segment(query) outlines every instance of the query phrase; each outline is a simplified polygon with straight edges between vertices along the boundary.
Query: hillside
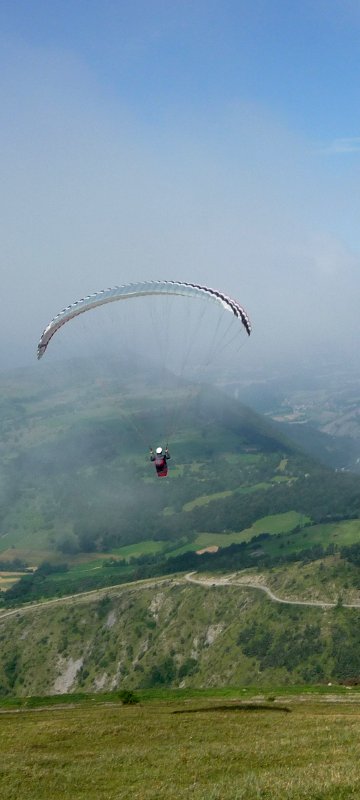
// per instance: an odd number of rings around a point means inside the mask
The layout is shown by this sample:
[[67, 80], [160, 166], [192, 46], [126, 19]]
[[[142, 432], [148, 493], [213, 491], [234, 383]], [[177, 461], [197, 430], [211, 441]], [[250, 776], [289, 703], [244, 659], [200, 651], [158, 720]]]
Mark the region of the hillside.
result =
[[[82, 553], [116, 553], [120, 548], [142, 542], [156, 541], [162, 549], [176, 549], [193, 541], [198, 534], [237, 534], [267, 515], [295, 511], [316, 521], [358, 515], [358, 479], [348, 475], [337, 476], [305, 455], [261, 416], [215, 389], [179, 383], [169, 374], [161, 379], [148, 367], [143, 372], [120, 363], [75, 363], [59, 365], [41, 373], [31, 370], [14, 372], [4, 377], [1, 390], [0, 535], [0, 558], [12, 560], [17, 557], [32, 565], [59, 553], [71, 559]], [[148, 459], [148, 446], [168, 438], [172, 456], [168, 480], [159, 482]], [[157, 386], [161, 384], [161, 401]]]
[[[2, 695], [52, 694], [83, 690], [92, 691], [156, 687], [265, 686], [302, 683], [355, 682], [360, 681], [360, 651], [357, 631], [360, 615], [360, 588], [348, 588], [358, 570], [345, 564], [336, 565], [331, 558], [313, 564], [262, 572], [261, 576], [252, 570], [225, 578], [193, 576], [201, 584], [194, 583], [181, 576], [119, 587], [91, 595], [79, 596], [77, 600], [63, 600], [15, 612], [3, 612], [0, 617], [0, 683]], [[257, 584], [271, 587], [278, 600], [274, 600], [257, 588]], [[346, 602], [358, 605], [353, 608], [344, 607]]]

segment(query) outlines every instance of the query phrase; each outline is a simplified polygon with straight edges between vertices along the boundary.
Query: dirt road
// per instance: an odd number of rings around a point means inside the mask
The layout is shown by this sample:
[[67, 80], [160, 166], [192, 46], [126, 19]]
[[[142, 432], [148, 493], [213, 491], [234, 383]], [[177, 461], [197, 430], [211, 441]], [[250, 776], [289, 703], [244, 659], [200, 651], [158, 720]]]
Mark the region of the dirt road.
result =
[[[337, 606], [337, 603], [333, 602], [302, 600], [291, 600], [282, 598], [274, 594], [270, 588], [263, 583], [261, 583], [255, 579], [252, 581], [240, 578], [235, 575], [224, 576], [223, 578], [198, 578], [194, 577], [198, 573], [189, 573], [184, 577], [188, 582], [203, 586], [205, 588], [225, 586], [236, 586], [259, 590], [265, 592], [271, 600], [278, 603], [300, 606], [313, 606], [323, 608], [333, 608]], [[360, 602], [354, 603], [343, 603], [342, 606], [346, 608], [360, 608]]]
[[[77, 594], [56, 598], [18, 607], [4, 612], [0, 612], [0, 622], [8, 617], [33, 611], [40, 611], [54, 605], [83, 602], [99, 599], [105, 594], [109, 595], [123, 590], [136, 591], [167, 585], [174, 586], [186, 582], [201, 586], [206, 589], [217, 587], [223, 587], [236, 586], [264, 592], [273, 602], [297, 606], [313, 606], [325, 609], [337, 607], [337, 603], [331, 602], [280, 598], [266, 584], [255, 578], [251, 581], [247, 577], [242, 578], [235, 574], [231, 574], [220, 578], [216, 577], [196, 577], [198, 573], [193, 572], [182, 576], [167, 576], [151, 579], [146, 579], [93, 590]], [[359, 602], [341, 604], [346, 608], [360, 608]]]

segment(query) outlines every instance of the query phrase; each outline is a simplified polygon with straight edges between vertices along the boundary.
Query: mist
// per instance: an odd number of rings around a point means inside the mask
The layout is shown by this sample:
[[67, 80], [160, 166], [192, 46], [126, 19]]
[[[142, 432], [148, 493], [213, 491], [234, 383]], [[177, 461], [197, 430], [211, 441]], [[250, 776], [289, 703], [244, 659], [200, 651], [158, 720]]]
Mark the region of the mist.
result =
[[239, 365], [269, 368], [280, 362], [317, 362], [320, 356], [357, 361], [359, 270], [359, 241], [356, 223], [359, 213], [357, 148], [330, 147], [288, 121], [275, 105], [244, 96], [210, 95], [208, 103], [186, 103], [180, 92], [162, 105], [158, 96], [158, 113], [141, 113], [125, 92], [104, 81], [99, 71], [73, 46], [7, 36], [3, 41], [0, 69], [2, 176], [1, 203], [2, 248], [1, 267], [3, 305], [0, 323], [0, 368], [24, 365], [37, 367], [36, 346], [43, 329], [57, 312], [78, 298], [107, 287], [139, 280], [169, 279], [191, 281], [218, 288], [238, 299], [248, 312], [253, 325], [252, 337], [241, 353]]

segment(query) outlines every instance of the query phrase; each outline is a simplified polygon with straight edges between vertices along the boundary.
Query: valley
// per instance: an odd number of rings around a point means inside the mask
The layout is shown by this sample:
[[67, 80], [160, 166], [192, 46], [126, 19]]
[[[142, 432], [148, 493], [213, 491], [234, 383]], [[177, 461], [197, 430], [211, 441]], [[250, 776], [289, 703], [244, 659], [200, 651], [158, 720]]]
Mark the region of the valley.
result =
[[[169, 379], [162, 406], [182, 409], [170, 442], [169, 478], [162, 482], [156, 477], [140, 432], [145, 429], [148, 441], [160, 441], [165, 420], [147, 378], [127, 372], [127, 382], [120, 385], [113, 363], [101, 365], [99, 381], [99, 366], [90, 362], [70, 372], [63, 363], [39, 377], [33, 372], [10, 374], [2, 387], [3, 431], [0, 474], [1, 508], [0, 680], [1, 696], [156, 687], [238, 686], [355, 681], [360, 674], [360, 649], [356, 634], [359, 611], [359, 578], [360, 488], [358, 475], [333, 469], [310, 455], [265, 416], [212, 387], [176, 385]], [[347, 640], [346, 653], [337, 643]]]

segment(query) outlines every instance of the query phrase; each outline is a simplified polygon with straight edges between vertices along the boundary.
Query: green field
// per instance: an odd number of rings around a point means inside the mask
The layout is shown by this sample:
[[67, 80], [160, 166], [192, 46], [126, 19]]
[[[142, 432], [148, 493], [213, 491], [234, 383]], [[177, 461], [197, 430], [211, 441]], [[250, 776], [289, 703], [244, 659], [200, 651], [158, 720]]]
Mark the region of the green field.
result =
[[336, 523], [320, 524], [306, 527], [288, 537], [284, 536], [266, 541], [262, 545], [265, 551], [270, 553], [275, 556], [280, 554], [286, 545], [286, 552], [293, 553], [308, 549], [316, 545], [320, 545], [326, 548], [329, 544], [334, 544], [340, 547], [350, 545], [358, 542], [360, 535], [360, 520], [344, 520]]
[[108, 569], [109, 560], [113, 559], [118, 560], [123, 560], [125, 567], [125, 562], [132, 557], [136, 557], [160, 553], [164, 550], [164, 543], [149, 540], [120, 548], [116, 548], [109, 553], [86, 556], [82, 556], [80, 560], [77, 558], [75, 563], [70, 564], [68, 571], [54, 575], [54, 580], [62, 582], [70, 578], [82, 578], [89, 575], [93, 575], [100, 571]]
[[[124, 562], [133, 557], [163, 553], [169, 556], [176, 556], [189, 551], [195, 551], [214, 546], [225, 548], [231, 545], [249, 541], [263, 532], [271, 534], [271, 538], [260, 543], [263, 550], [272, 555], [282, 554], [285, 542], [287, 552], [297, 552], [319, 543], [325, 547], [332, 542], [340, 546], [358, 541], [360, 530], [360, 522], [356, 520], [306, 527], [310, 520], [299, 512], [292, 511], [265, 517], [256, 521], [251, 527], [238, 532], [218, 533], [200, 532], [192, 541], [184, 543], [177, 547], [175, 542], [172, 547], [163, 542], [147, 540], [115, 549], [108, 553], [84, 555], [75, 559], [75, 563], [70, 562], [68, 571], [53, 575], [54, 582], [63, 584], [70, 580], [107, 573], [109, 568], [109, 559], [123, 559]], [[301, 530], [291, 533], [300, 526]], [[5, 582], [2, 588], [6, 588]]]
[[17, 714], [10, 712], [1, 714], [0, 743], [2, 756], [1, 787], [3, 800], [88, 800], [92, 798], [100, 800], [181, 800], [190, 797], [196, 800], [259, 800], [342, 800], [359, 797], [360, 783], [358, 766], [360, 758], [360, 703], [357, 694], [311, 695], [290, 694], [253, 697], [254, 693], [230, 691], [224, 693], [212, 691], [211, 696], [187, 693], [184, 698], [143, 700], [138, 706], [121, 706], [119, 702], [93, 703], [29, 710], [24, 708]]
[[263, 518], [256, 521], [252, 527], [238, 532], [220, 533], [216, 534], [203, 532], [197, 535], [193, 542], [182, 546], [171, 552], [171, 555], [177, 555], [185, 552], [189, 550], [197, 550], [212, 546], [227, 547], [231, 545], [249, 541], [260, 533], [267, 532], [273, 535], [285, 533], [290, 533], [293, 529], [299, 525], [304, 525], [309, 519], [297, 512], [293, 511], [282, 514], [272, 515]]
[[210, 495], [206, 495], [200, 496], [191, 501], [184, 504], [183, 509], [185, 511], [190, 511], [197, 507], [200, 507], [207, 504], [212, 501], [217, 500], [221, 498], [230, 497], [234, 492], [227, 490], [222, 491], [214, 493]]
[[113, 549], [112, 554], [117, 557], [127, 559], [131, 557], [137, 557], [143, 555], [159, 553], [164, 550], [164, 543], [151, 540], [145, 540], [135, 544]]

